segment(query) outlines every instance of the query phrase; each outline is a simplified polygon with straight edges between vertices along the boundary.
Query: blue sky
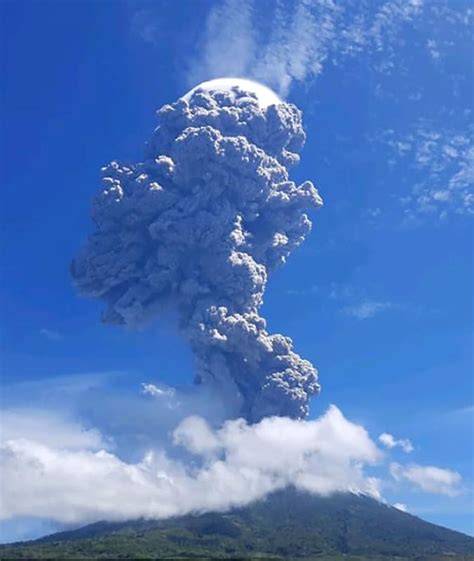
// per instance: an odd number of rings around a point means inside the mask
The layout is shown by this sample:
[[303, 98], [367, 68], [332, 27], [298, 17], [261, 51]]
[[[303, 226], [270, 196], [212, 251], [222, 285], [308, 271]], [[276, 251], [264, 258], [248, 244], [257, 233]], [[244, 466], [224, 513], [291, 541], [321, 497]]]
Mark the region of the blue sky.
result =
[[[384, 476], [383, 497], [428, 520], [472, 534], [473, 411], [472, 352], [472, 216], [474, 212], [472, 122], [472, 10], [467, 2], [359, 2], [339, 8], [330, 2], [286, 2], [280, 15], [275, 2], [209, 2], [62, 2], [3, 2], [2, 65], [5, 78], [2, 95], [2, 258], [1, 307], [2, 406], [8, 411], [60, 413], [111, 438], [123, 439], [123, 455], [133, 457], [118, 421], [127, 395], [139, 393], [142, 382], [183, 386], [193, 380], [192, 354], [167, 320], [137, 333], [100, 324], [98, 303], [78, 297], [70, 281], [69, 264], [90, 231], [90, 200], [98, 188], [99, 168], [111, 160], [138, 161], [155, 125], [154, 112], [199, 82], [226, 74], [259, 79], [302, 109], [308, 138], [295, 179], [313, 179], [324, 199], [324, 207], [315, 214], [313, 232], [285, 266], [270, 278], [263, 310], [271, 331], [291, 334], [298, 352], [318, 366], [323, 393], [312, 402], [311, 418], [319, 418], [333, 402], [352, 421], [364, 426], [375, 441], [384, 432], [412, 441], [414, 451], [407, 453], [395, 445], [392, 449], [391, 467]], [[50, 520], [23, 516], [4, 524], [3, 540], [34, 536], [62, 526]], [[460, 476], [441, 485], [438, 477], [426, 484], [409, 466], [434, 466]], [[97, 414], [88, 392], [98, 387], [114, 396], [104, 417]]]

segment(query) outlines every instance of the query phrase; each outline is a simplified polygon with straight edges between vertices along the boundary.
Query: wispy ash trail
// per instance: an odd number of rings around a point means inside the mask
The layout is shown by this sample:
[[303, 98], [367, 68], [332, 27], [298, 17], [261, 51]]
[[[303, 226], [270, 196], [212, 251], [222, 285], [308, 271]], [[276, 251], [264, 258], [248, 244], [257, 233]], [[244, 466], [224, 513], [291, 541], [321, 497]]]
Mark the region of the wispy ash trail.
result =
[[79, 290], [85, 295], [101, 298], [108, 305], [102, 319], [107, 323], [137, 326], [153, 320], [166, 308], [172, 307], [178, 311], [180, 328], [192, 347], [197, 365], [196, 383], [214, 386], [248, 421], [255, 422], [270, 414], [300, 418], [307, 414], [309, 398], [318, 392], [317, 372], [313, 365], [294, 352], [292, 340], [280, 334], [269, 334], [259, 312], [269, 274], [283, 263], [310, 231], [311, 223], [306, 212], [322, 205], [322, 200], [309, 180], [298, 186], [289, 179], [289, 167], [299, 162], [298, 154], [305, 140], [300, 111], [293, 105], [286, 103], [262, 107], [253, 93], [234, 88], [232, 92], [196, 90], [189, 99], [181, 99], [158, 110], [159, 124], [147, 146], [144, 160], [131, 166], [113, 162], [103, 169], [103, 188], [93, 202], [92, 215], [96, 230], [72, 265], [72, 274]]

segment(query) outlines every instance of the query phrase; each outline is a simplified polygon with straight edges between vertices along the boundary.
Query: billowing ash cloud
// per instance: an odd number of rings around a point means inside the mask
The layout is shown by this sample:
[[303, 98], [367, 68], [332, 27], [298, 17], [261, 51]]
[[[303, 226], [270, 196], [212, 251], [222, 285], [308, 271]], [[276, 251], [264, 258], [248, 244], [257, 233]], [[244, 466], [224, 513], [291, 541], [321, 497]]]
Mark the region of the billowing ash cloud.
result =
[[114, 162], [103, 168], [103, 188], [93, 202], [92, 215], [96, 230], [71, 267], [76, 285], [83, 294], [103, 299], [107, 306], [102, 319], [107, 323], [137, 326], [154, 319], [171, 306], [178, 311], [181, 332], [189, 341], [196, 358], [198, 384], [212, 385], [239, 408], [239, 414], [254, 422], [269, 414], [301, 418], [308, 413], [308, 400], [319, 390], [316, 368], [294, 352], [291, 338], [278, 334], [268, 334], [264, 319], [259, 314], [268, 277], [303, 241], [312, 226], [306, 211], [319, 207], [323, 202], [309, 180], [298, 186], [289, 179], [288, 167], [299, 162], [298, 154], [305, 140], [300, 111], [293, 105], [285, 103], [265, 106], [254, 93], [236, 87], [229, 91], [195, 90], [185, 98], [158, 110], [159, 125], [147, 146], [144, 161], [131, 165]]

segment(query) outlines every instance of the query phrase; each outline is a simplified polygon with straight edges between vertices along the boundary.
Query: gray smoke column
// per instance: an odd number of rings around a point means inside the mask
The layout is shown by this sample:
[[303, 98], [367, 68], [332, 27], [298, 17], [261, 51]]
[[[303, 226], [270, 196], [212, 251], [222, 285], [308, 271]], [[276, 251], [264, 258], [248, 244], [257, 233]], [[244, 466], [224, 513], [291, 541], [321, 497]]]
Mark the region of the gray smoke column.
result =
[[72, 274], [76, 285], [84, 295], [101, 298], [107, 306], [102, 318], [106, 323], [139, 326], [153, 320], [171, 306], [178, 311], [180, 329], [191, 345], [196, 361], [196, 383], [213, 386], [225, 398], [238, 404], [239, 413], [253, 423], [270, 414], [300, 418], [307, 414], [309, 398], [318, 392], [317, 371], [312, 364], [295, 353], [290, 337], [267, 333], [265, 320], [259, 314], [268, 277], [302, 242], [312, 227], [306, 211], [319, 207], [323, 203], [312, 183], [307, 181], [298, 186], [289, 179], [288, 169], [299, 162], [298, 154], [305, 141], [300, 112], [293, 104], [281, 103], [265, 106], [254, 92], [235, 87], [226, 91], [197, 88], [184, 98], [158, 110], [159, 124], [146, 148], [144, 160], [132, 165], [113, 162], [102, 169], [102, 189], [93, 202], [92, 215], [96, 230], [72, 265]]

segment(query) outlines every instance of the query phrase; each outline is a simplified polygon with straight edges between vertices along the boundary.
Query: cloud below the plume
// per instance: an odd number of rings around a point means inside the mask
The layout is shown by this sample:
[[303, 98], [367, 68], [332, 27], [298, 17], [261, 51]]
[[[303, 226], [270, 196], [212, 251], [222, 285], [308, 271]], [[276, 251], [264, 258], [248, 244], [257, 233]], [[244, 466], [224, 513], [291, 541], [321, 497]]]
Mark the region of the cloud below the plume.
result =
[[[95, 428], [81, 422], [80, 406], [74, 418], [59, 406], [68, 398], [62, 390], [60, 403], [45, 403], [50, 409], [11, 407], [3, 412], [0, 448], [0, 462], [2, 506], [0, 517], [5, 522], [36, 518], [59, 524], [83, 524], [102, 519], [123, 520], [144, 517], [162, 518], [194, 512], [223, 511], [262, 498], [273, 491], [291, 486], [323, 496], [338, 491], [364, 492], [380, 498], [381, 489], [391, 489], [391, 498], [408, 483], [415, 490], [454, 497], [465, 491], [461, 477], [457, 472], [432, 466], [390, 463], [390, 449], [383, 453], [364, 427], [348, 420], [336, 406], [331, 406], [326, 413], [314, 420], [294, 420], [284, 417], [268, 417], [253, 426], [242, 419], [223, 421], [210, 417], [206, 420], [192, 397], [164, 386], [145, 384], [135, 399], [117, 400], [118, 396], [85, 392], [79, 399], [103, 404], [103, 418], [96, 418]], [[73, 376], [70, 383], [78, 395]], [[41, 393], [35, 397], [42, 402]]]
[[53, 441], [43, 432], [30, 433], [29, 428], [23, 437], [18, 433], [3, 442], [1, 458], [3, 479], [2, 490], [2, 519], [17, 516], [37, 516], [68, 523], [83, 523], [104, 518], [111, 520], [145, 517], [161, 518], [193, 512], [225, 510], [233, 506], [244, 505], [273, 491], [290, 485], [323, 495], [338, 491], [359, 491], [378, 496], [378, 480], [366, 475], [364, 468], [380, 461], [381, 454], [364, 428], [347, 420], [336, 406], [331, 406], [327, 412], [317, 420], [301, 421], [284, 418], [267, 418], [252, 426], [241, 419], [226, 422], [220, 429], [213, 429], [199, 416], [185, 418], [173, 432], [170, 450], [159, 449], [151, 450], [138, 463], [127, 463], [114, 454], [100, 448], [100, 441], [93, 438], [85, 441], [83, 449], [76, 449], [77, 440], [84, 431], [76, 425], [77, 435], [70, 434], [70, 447], [61, 439]]

